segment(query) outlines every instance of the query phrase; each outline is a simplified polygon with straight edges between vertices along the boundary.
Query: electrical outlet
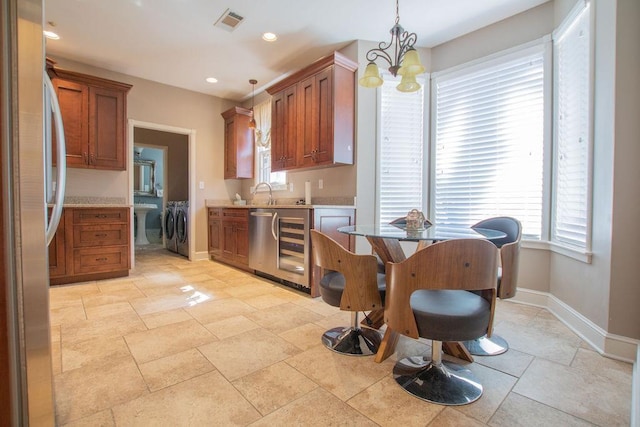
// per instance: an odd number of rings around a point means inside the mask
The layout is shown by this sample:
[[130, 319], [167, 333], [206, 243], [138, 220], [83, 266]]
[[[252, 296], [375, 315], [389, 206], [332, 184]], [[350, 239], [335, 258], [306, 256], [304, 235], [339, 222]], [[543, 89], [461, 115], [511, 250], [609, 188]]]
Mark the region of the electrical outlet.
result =
[[319, 179], [318, 183], [318, 187], [319, 189], [323, 189], [323, 179]]
[[294, 187], [293, 186], [293, 182], [290, 182], [289, 185], [289, 191], [292, 192], [293, 192]]

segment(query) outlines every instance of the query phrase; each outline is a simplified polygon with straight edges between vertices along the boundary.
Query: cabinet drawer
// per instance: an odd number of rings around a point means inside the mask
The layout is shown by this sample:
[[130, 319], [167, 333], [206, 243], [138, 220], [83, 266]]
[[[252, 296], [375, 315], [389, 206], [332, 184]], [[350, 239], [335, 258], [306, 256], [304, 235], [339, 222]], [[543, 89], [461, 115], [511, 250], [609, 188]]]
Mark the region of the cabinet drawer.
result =
[[128, 247], [123, 246], [117, 247], [110, 247], [90, 248], [74, 249], [74, 274], [96, 273], [103, 272], [108, 272], [122, 270], [127, 270], [129, 267], [129, 254]]
[[208, 215], [209, 219], [217, 218], [221, 217], [221, 213], [222, 209], [220, 208], [208, 208]]
[[222, 214], [223, 218], [225, 218], [243, 220], [243, 219], [248, 221], [248, 209], [238, 208], [239, 209], [226, 208], [222, 210]]
[[86, 224], [109, 223], [128, 223], [130, 213], [129, 208], [93, 208], [81, 209], [75, 208], [73, 211], [73, 224]]
[[98, 246], [127, 245], [128, 241], [129, 230], [127, 224], [97, 224], [95, 225], [80, 225], [74, 226], [73, 235], [73, 247], [76, 248]]

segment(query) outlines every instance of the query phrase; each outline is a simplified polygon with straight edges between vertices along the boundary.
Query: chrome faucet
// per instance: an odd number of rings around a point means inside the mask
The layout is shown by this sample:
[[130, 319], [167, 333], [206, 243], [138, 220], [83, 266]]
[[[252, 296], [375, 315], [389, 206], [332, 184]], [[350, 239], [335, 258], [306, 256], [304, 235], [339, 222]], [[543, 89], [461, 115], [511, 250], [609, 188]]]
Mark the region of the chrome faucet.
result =
[[274, 203], [272, 193], [272, 186], [267, 182], [261, 182], [257, 184], [256, 185], [252, 193], [255, 196], [259, 187], [262, 186], [267, 186], [269, 190], [269, 196], [268, 205], [273, 205]]

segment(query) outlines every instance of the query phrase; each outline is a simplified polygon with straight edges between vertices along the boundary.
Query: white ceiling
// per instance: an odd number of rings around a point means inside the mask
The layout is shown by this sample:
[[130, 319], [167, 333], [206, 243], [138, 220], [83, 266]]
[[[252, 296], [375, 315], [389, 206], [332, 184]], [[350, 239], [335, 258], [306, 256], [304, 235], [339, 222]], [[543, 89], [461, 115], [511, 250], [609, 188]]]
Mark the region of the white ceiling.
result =
[[[62, 39], [47, 41], [47, 53], [114, 71], [174, 86], [238, 101], [245, 99], [252, 93], [248, 79], [257, 78], [256, 93], [288, 74], [356, 40], [389, 41], [389, 31], [395, 20], [395, 0], [71, 0], [45, 0], [45, 29], [54, 30]], [[417, 47], [432, 47], [541, 4], [548, 0], [400, 0], [400, 23], [407, 31], [417, 33]], [[212, 26], [227, 8], [245, 18], [232, 33]], [[266, 31], [277, 33], [279, 39], [273, 43], [264, 42], [260, 36]], [[218, 78], [218, 84], [205, 83], [205, 77]]]

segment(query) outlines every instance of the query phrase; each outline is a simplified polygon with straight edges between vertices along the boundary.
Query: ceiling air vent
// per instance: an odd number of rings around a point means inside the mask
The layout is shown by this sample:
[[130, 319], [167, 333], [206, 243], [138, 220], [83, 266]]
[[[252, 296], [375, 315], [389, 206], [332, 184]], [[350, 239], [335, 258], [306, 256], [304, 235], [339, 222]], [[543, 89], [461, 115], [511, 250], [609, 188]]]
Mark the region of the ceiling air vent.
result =
[[230, 32], [236, 29], [244, 19], [243, 17], [234, 12], [229, 9], [227, 9], [220, 17], [215, 23], [214, 26], [218, 27]]

